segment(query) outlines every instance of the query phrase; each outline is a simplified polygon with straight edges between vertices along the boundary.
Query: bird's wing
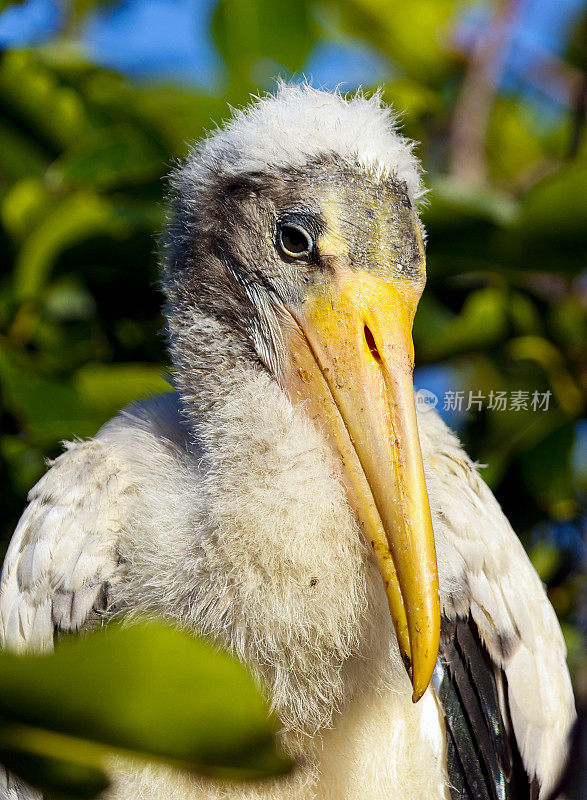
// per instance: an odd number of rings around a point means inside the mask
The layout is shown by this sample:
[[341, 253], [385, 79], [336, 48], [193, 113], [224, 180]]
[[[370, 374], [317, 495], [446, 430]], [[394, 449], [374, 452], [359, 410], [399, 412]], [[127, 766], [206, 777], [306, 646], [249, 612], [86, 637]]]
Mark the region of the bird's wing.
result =
[[29, 786], [6, 770], [1, 764], [0, 766], [0, 800], [43, 800], [43, 796], [41, 792]]
[[506, 686], [503, 673], [492, 661], [472, 618], [451, 620], [443, 616], [439, 656], [432, 683], [443, 706], [446, 733], [447, 770], [454, 800], [536, 800], [538, 796], [538, 781], [529, 778], [520, 756], [515, 737], [512, 731], [505, 692]]
[[[497, 688], [503, 675], [503, 725], [510, 718], [517, 746], [529, 779], [537, 778], [542, 799], [553, 787], [565, 760], [568, 735], [575, 717], [572, 689], [565, 660], [566, 651], [560, 627], [537, 574], [493, 495], [454, 436], [434, 412], [420, 414], [419, 425], [435, 531], [443, 612], [447, 619], [456, 622], [460, 635], [453, 642], [454, 648], [445, 649], [457, 667], [459, 660], [470, 685], [477, 694], [486, 692], [471, 666], [474, 661], [488, 656]], [[485, 694], [479, 701], [489, 702]]]
[[[5, 558], [0, 585], [0, 646], [15, 651], [51, 651], [56, 635], [97, 624], [111, 608], [111, 592], [123, 574], [124, 566], [119, 557], [119, 540], [130, 520], [143, 517], [149, 501], [144, 476], [155, 469], [153, 462], [161, 463], [161, 453], [180, 449], [182, 432], [177, 420], [177, 402], [171, 393], [150, 402], [128, 409], [105, 426], [94, 439], [70, 443], [28, 495], [28, 504], [15, 531]], [[0, 765], [0, 800], [38, 800], [40, 795], [3, 770]]]
[[118, 567], [117, 542], [127, 511], [128, 498], [132, 496], [131, 481], [104, 440], [96, 439], [68, 444], [66, 452], [54, 461], [51, 468], [29, 493], [28, 504], [13, 535], [4, 563], [0, 588], [0, 642], [3, 647], [15, 651], [46, 651], [52, 648], [54, 635], [60, 631], [74, 631], [86, 623], [91, 616], [98, 616], [108, 606], [108, 583], [116, 578]]
[[147, 476], [157, 468], [164, 450], [181, 447], [175, 395], [169, 393], [149, 402], [127, 409], [107, 424], [94, 439], [66, 444], [66, 451], [53, 462], [51, 467], [30, 492], [27, 506], [17, 526], [5, 558], [0, 584], [0, 646], [15, 651], [42, 651], [51, 649], [55, 634], [76, 630], [99, 620], [109, 605], [109, 589], [120, 577], [123, 567], [119, 562], [118, 545], [120, 537], [131, 516], [148, 503]]

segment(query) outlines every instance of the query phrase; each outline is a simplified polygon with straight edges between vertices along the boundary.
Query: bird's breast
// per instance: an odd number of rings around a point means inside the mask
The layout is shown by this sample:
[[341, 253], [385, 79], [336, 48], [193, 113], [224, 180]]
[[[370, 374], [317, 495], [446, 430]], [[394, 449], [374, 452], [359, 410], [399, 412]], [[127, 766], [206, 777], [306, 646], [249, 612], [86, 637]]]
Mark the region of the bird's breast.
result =
[[319, 779], [316, 797], [322, 800], [387, 800], [400, 797], [404, 800], [450, 800], [446, 770], [446, 752], [444, 727], [434, 692], [430, 688], [418, 704], [412, 704], [410, 684], [407, 675], [403, 681], [406, 686], [369, 686], [352, 698], [344, 712], [324, 735]]

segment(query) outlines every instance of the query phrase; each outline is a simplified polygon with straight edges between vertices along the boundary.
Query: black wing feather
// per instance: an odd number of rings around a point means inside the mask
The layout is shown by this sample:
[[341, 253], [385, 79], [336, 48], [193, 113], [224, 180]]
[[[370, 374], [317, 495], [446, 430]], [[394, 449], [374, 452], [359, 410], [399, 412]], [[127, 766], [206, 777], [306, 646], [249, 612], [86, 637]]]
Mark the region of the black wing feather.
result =
[[[499, 670], [493, 662], [481, 640], [474, 621], [469, 617], [450, 621], [443, 617], [439, 658], [435, 672], [434, 685], [444, 710], [447, 742], [447, 766], [453, 800], [531, 800], [537, 796], [536, 782], [529, 779], [522, 762], [506, 710], [501, 707], [497, 683]], [[505, 682], [505, 675], [501, 674], [501, 679]]]
[[[495, 667], [487, 651], [481, 644], [478, 634], [474, 635], [470, 625], [461, 624], [456, 627], [456, 639], [462, 657], [466, 661], [485, 720], [501, 768], [508, 779], [512, 777], [513, 758], [509, 733], [504, 724], [500, 707], [499, 695], [496, 682]], [[473, 653], [479, 653], [480, 658], [472, 658]]]

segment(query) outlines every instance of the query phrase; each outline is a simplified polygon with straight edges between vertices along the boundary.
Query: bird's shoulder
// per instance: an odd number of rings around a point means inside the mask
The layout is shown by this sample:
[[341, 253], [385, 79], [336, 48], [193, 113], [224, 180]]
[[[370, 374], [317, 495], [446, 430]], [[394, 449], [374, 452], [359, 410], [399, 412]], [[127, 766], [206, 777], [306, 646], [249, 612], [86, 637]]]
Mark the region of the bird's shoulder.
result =
[[127, 408], [114, 418], [92, 439], [65, 443], [65, 451], [51, 463], [50, 468], [29, 493], [27, 506], [16, 528], [5, 558], [0, 585], [0, 644], [14, 650], [44, 650], [51, 649], [56, 632], [76, 630], [100, 618], [108, 609], [110, 591], [124, 570], [119, 545], [128, 528], [156, 502], [165, 503], [165, 484], [181, 478], [182, 466], [186, 460], [194, 461], [194, 454], [189, 451], [188, 436], [179, 414], [176, 395], [170, 393]]
[[481, 476], [478, 466], [467, 455], [457, 439], [434, 411], [419, 415], [419, 428], [436, 539], [443, 612], [449, 620], [472, 620], [481, 642], [496, 669], [504, 674], [508, 708], [520, 753], [529, 776], [538, 778], [542, 797], [554, 785], [565, 759], [568, 735], [575, 717], [573, 694], [566, 662], [566, 649], [560, 626], [540, 579], [495, 497]]

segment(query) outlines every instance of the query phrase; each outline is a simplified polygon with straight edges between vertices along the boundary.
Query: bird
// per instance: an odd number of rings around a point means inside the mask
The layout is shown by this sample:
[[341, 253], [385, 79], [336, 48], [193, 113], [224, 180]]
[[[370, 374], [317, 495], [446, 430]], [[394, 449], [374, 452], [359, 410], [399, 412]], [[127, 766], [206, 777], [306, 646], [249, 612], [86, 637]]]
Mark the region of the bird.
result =
[[[164, 616], [209, 637], [241, 659], [266, 688], [280, 725], [280, 745], [297, 766], [288, 776], [247, 784], [223, 784], [163, 767], [113, 759], [107, 800], [195, 800], [216, 798], [326, 800], [504, 800], [548, 797], [563, 767], [575, 713], [562, 633], [539, 578], [481, 473], [433, 407], [414, 402], [412, 323], [425, 282], [425, 231], [419, 215], [425, 192], [420, 163], [380, 92], [344, 94], [303, 83], [284, 83], [256, 98], [193, 146], [171, 174], [166, 224], [161, 239], [162, 286], [172, 378], [170, 391], [124, 408], [91, 439], [69, 442], [32, 491], [5, 558], [0, 587], [0, 642], [14, 652], [45, 652], [59, 636], [106, 623], [112, 617]], [[21, 800], [40, 796], [7, 774], [0, 796]]]

